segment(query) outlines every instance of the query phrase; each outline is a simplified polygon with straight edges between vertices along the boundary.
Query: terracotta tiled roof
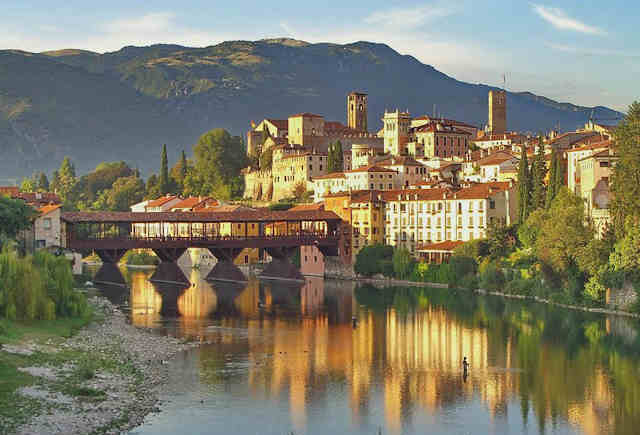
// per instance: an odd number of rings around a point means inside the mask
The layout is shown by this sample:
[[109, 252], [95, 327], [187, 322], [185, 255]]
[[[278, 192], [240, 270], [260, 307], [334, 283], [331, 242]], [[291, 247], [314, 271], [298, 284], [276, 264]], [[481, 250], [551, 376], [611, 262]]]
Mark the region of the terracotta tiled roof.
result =
[[61, 202], [59, 196], [54, 193], [42, 192], [44, 193], [36, 192], [20, 192], [11, 196], [15, 199], [20, 199], [27, 203], [38, 207], [49, 204], [60, 204]]
[[511, 160], [517, 157], [507, 152], [501, 151], [497, 152], [489, 155], [479, 160], [478, 163], [481, 167], [482, 166], [496, 165]]
[[355, 169], [350, 171], [346, 171], [345, 173], [352, 173], [373, 172], [388, 172], [397, 173], [397, 171], [375, 165], [372, 165], [368, 166]]
[[335, 172], [329, 174], [313, 177], [312, 180], [335, 179], [340, 178], [344, 179], [346, 177], [344, 173], [345, 172]]
[[602, 148], [606, 148], [610, 147], [612, 141], [608, 140], [606, 141], [602, 141], [582, 146], [579, 147], [566, 150], [567, 153], [577, 152], [597, 149]]
[[465, 243], [461, 241], [452, 241], [448, 240], [442, 242], [430, 244], [421, 245], [417, 247], [417, 251], [422, 252], [445, 252], [450, 253], [454, 251], [458, 247]]
[[20, 189], [16, 186], [0, 186], [0, 195], [4, 195], [13, 196], [18, 194]]
[[508, 190], [512, 187], [510, 182], [490, 182], [488, 183], [479, 183], [459, 190], [453, 193], [450, 199], [486, 199], [496, 193], [503, 191]]
[[147, 207], [158, 207], [163, 205], [170, 201], [178, 198], [177, 196], [169, 195], [156, 199], [151, 201], [147, 204]]
[[293, 207], [288, 210], [290, 212], [306, 211], [317, 210], [323, 211], [325, 208], [323, 203], [319, 202], [320, 203], [304, 204], [300, 204]]
[[431, 123], [426, 125], [418, 127], [413, 128], [414, 131], [419, 132], [434, 132], [440, 134], [449, 134], [466, 135], [470, 136], [471, 134], [470, 132], [461, 129], [451, 125], [444, 124], [440, 124], [442, 128], [438, 128], [438, 125], [434, 123]]
[[290, 116], [290, 118], [297, 117], [308, 117], [323, 118], [323, 116], [321, 115], [314, 114], [312, 113], [305, 112], [296, 114]]
[[130, 212], [75, 212], [63, 213], [62, 217], [64, 221], [72, 223], [91, 222], [130, 222], [134, 223], [155, 222], [259, 222], [314, 220], [337, 220], [341, 219], [333, 212], [316, 210], [291, 212], [287, 211], [251, 210], [253, 209], [228, 212], [202, 212], [198, 213], [186, 212], [144, 212], [140, 213]]
[[594, 142], [602, 137], [600, 133], [596, 132], [568, 132], [560, 135], [549, 142], [552, 146], [562, 148], [562, 149], [569, 148], [573, 145], [581, 142], [590, 143]]
[[46, 205], [42, 207], [41, 207], [37, 210], [39, 211], [41, 216], [47, 215], [48, 214], [62, 207], [60, 204], [52, 205], [54, 204], [50, 205]]

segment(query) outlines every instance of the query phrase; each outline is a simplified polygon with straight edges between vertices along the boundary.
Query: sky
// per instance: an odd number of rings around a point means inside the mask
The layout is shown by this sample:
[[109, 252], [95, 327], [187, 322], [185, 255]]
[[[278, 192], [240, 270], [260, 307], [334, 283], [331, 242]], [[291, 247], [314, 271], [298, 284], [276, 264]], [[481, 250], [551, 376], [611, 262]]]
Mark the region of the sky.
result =
[[127, 45], [149, 45], [157, 43], [174, 43], [192, 47], [213, 45], [226, 40], [254, 40], [277, 37], [289, 37], [310, 42], [348, 43], [358, 41], [385, 43], [401, 53], [410, 55], [457, 79], [467, 82], [501, 86], [504, 73], [509, 91], [528, 91], [560, 101], [589, 106], [602, 105], [623, 111], [635, 100], [640, 98], [640, 2], [631, 0], [564, 0], [560, 1], [482, 0], [387, 1], [377, 0], [325, 1], [226, 1], [213, 0], [153, 1], [111, 0], [105, 3], [86, 0], [3, 0], [0, 15], [0, 49], [18, 49], [35, 52], [66, 48], [84, 49], [98, 52], [115, 51]]

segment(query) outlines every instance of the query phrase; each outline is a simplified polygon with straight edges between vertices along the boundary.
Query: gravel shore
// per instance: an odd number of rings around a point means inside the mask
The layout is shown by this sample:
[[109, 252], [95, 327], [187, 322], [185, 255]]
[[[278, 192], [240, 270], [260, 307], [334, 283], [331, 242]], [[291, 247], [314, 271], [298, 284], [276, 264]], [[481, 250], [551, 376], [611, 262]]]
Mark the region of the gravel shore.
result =
[[[112, 434], [124, 432], [142, 423], [145, 416], [157, 409], [159, 387], [167, 380], [166, 364], [174, 355], [198, 344], [158, 335], [130, 325], [123, 313], [104, 298], [96, 297], [89, 300], [101, 320], [95, 321], [61, 344], [51, 345], [38, 345], [30, 344], [12, 350], [19, 352], [31, 352], [35, 355], [44, 355], [42, 366], [27, 367], [20, 369], [38, 378], [36, 384], [23, 389], [19, 393], [38, 402], [37, 410], [26, 424], [18, 428], [16, 434]], [[82, 361], [89, 361], [90, 368], [83, 371]], [[73, 355], [69, 361], [65, 361], [65, 355]]]

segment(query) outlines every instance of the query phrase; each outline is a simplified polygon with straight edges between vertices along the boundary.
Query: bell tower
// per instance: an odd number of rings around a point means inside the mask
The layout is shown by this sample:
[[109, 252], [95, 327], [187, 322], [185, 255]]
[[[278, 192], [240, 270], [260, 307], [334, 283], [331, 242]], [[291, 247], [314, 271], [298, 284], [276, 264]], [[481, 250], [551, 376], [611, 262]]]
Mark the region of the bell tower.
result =
[[355, 92], [351, 92], [347, 98], [347, 127], [360, 131], [367, 131], [367, 94]]

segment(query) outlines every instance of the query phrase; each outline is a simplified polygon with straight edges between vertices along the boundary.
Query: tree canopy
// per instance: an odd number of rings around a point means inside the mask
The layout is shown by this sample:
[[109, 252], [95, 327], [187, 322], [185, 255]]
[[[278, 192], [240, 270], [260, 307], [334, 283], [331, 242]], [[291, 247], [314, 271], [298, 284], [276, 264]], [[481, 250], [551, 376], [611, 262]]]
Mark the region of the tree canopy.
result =
[[246, 157], [242, 140], [239, 136], [231, 136], [225, 129], [214, 129], [202, 135], [194, 147], [194, 169], [185, 180], [185, 191], [191, 194], [211, 195], [221, 199], [228, 199], [240, 196], [243, 190], [243, 179], [240, 174], [240, 170], [246, 165]]
[[328, 150], [327, 165], [327, 169], [328, 173], [338, 172], [342, 172], [344, 170], [343, 157], [343, 148], [341, 143], [339, 140], [334, 143], [330, 143]]
[[12, 199], [4, 195], [0, 195], [0, 235], [13, 239], [23, 230], [28, 229], [32, 224], [33, 219], [37, 216], [37, 211], [30, 206], [25, 204], [22, 200], [16, 199]]
[[636, 101], [629, 108], [627, 114], [615, 131], [615, 151], [618, 157], [611, 176], [611, 190], [613, 195], [611, 207], [616, 231], [622, 237], [626, 230], [626, 222], [629, 217], [640, 218], [640, 102]]

